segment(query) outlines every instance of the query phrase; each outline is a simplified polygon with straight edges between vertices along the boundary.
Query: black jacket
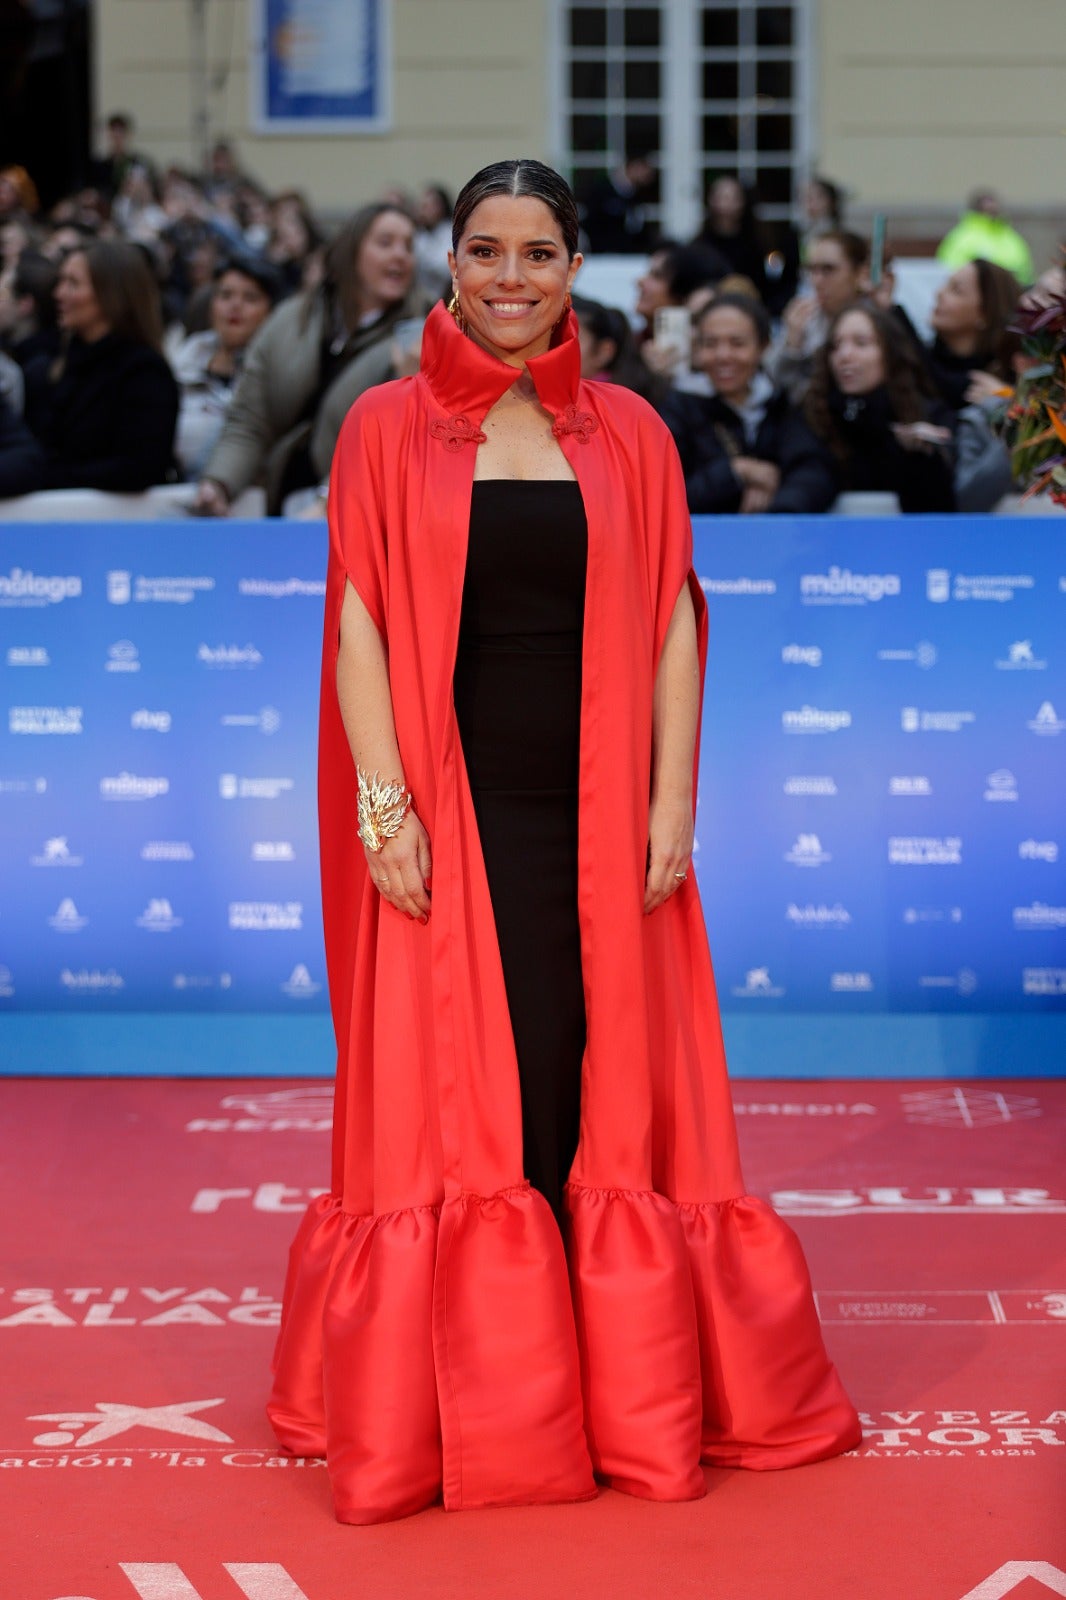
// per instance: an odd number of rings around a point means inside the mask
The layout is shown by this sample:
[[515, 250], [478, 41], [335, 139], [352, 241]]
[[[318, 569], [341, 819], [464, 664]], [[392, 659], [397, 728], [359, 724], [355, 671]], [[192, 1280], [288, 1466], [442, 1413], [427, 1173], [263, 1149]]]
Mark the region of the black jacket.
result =
[[[857, 492], [889, 492], [897, 495], [902, 512], [950, 512], [956, 509], [953, 480], [953, 448], [911, 449], [901, 445], [893, 431], [894, 418], [886, 389], [881, 388], [864, 397], [845, 398], [834, 386], [829, 393], [830, 413], [847, 455], [843, 468], [845, 490]], [[950, 427], [954, 417], [940, 402], [929, 402], [924, 419], [940, 427]]]
[[739, 454], [770, 462], [779, 468], [781, 476], [778, 490], [768, 510], [772, 513], [814, 513], [826, 510], [836, 497], [838, 486], [830, 454], [818, 441], [802, 416], [782, 390], [774, 391], [752, 445], [746, 445], [740, 417], [721, 398], [671, 391], [660, 410], [675, 439], [682, 463], [690, 512], [697, 513], [734, 513], [739, 510], [743, 487], [732, 471], [731, 459]]
[[44, 486], [45, 457], [43, 449], [23, 422], [0, 396], [0, 499], [37, 492]]
[[52, 364], [43, 356], [26, 367], [26, 420], [46, 450], [45, 488], [83, 487], [115, 492], [136, 492], [166, 481], [173, 471], [173, 444], [179, 406], [178, 385], [165, 359], [150, 347], [109, 334], [89, 345], [77, 337], [71, 340], [60, 376], [52, 377]]

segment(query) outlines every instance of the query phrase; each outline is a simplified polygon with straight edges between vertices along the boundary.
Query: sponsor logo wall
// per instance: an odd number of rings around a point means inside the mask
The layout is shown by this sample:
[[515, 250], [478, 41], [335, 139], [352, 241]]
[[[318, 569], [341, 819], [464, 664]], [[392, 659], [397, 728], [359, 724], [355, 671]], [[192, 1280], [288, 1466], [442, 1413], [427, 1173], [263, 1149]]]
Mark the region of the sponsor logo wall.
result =
[[[1066, 789], [1066, 563], [1037, 522], [913, 519], [881, 523], [814, 519], [752, 524], [696, 519], [694, 562], [712, 612], [695, 855], [725, 1011], [740, 1014], [1066, 1013], [1066, 860], [1061, 796]], [[327, 1007], [316, 847], [314, 738], [325, 574], [321, 528], [268, 523], [210, 527], [135, 528], [8, 527], [1, 536], [0, 807], [6, 866], [0, 897], [0, 1010], [324, 1013]]]
[[1066, 959], [1066, 818], [1061, 799], [1066, 785], [1066, 599], [1061, 548], [1030, 524], [910, 518], [847, 524], [810, 519], [760, 524], [757, 537], [726, 523], [696, 521], [696, 565], [711, 611], [708, 683], [702, 734], [696, 863], [726, 1013], [1062, 1013]]
[[143, 528], [5, 528], [0, 545], [0, 601], [5, 647], [0, 659], [0, 815], [6, 861], [0, 903], [0, 1011], [301, 1012], [326, 1008], [316, 841], [315, 790], [316, 699], [326, 560], [321, 531], [263, 524], [216, 531], [170, 524]]

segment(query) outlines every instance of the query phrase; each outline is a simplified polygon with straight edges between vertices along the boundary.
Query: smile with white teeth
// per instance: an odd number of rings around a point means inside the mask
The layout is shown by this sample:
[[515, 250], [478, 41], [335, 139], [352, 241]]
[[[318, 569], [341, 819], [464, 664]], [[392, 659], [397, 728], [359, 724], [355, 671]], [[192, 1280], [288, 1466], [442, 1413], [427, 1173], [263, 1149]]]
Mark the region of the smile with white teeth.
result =
[[523, 313], [533, 308], [533, 302], [520, 301], [516, 302], [506, 301], [489, 301], [489, 305], [494, 311], [508, 314]]

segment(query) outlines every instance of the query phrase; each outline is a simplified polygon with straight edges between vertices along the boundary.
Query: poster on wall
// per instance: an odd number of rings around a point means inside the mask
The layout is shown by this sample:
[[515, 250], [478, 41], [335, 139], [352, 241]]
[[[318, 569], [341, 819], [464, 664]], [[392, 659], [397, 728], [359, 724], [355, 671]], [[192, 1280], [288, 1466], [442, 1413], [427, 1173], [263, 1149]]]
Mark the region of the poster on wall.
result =
[[383, 132], [390, 126], [389, 63], [389, 0], [253, 0], [250, 9], [252, 76], [251, 124], [258, 132], [296, 134]]

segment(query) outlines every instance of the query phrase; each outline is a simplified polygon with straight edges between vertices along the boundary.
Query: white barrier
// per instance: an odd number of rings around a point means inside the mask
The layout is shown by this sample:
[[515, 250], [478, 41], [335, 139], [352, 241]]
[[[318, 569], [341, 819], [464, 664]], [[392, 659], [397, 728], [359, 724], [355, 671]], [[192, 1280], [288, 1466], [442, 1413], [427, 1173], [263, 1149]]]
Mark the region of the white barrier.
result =
[[[196, 484], [157, 485], [141, 493], [122, 494], [78, 488], [46, 491], [0, 500], [0, 522], [25, 522], [142, 521], [191, 516]], [[265, 490], [251, 487], [238, 497], [228, 515], [238, 519], [257, 519], [265, 515]]]

